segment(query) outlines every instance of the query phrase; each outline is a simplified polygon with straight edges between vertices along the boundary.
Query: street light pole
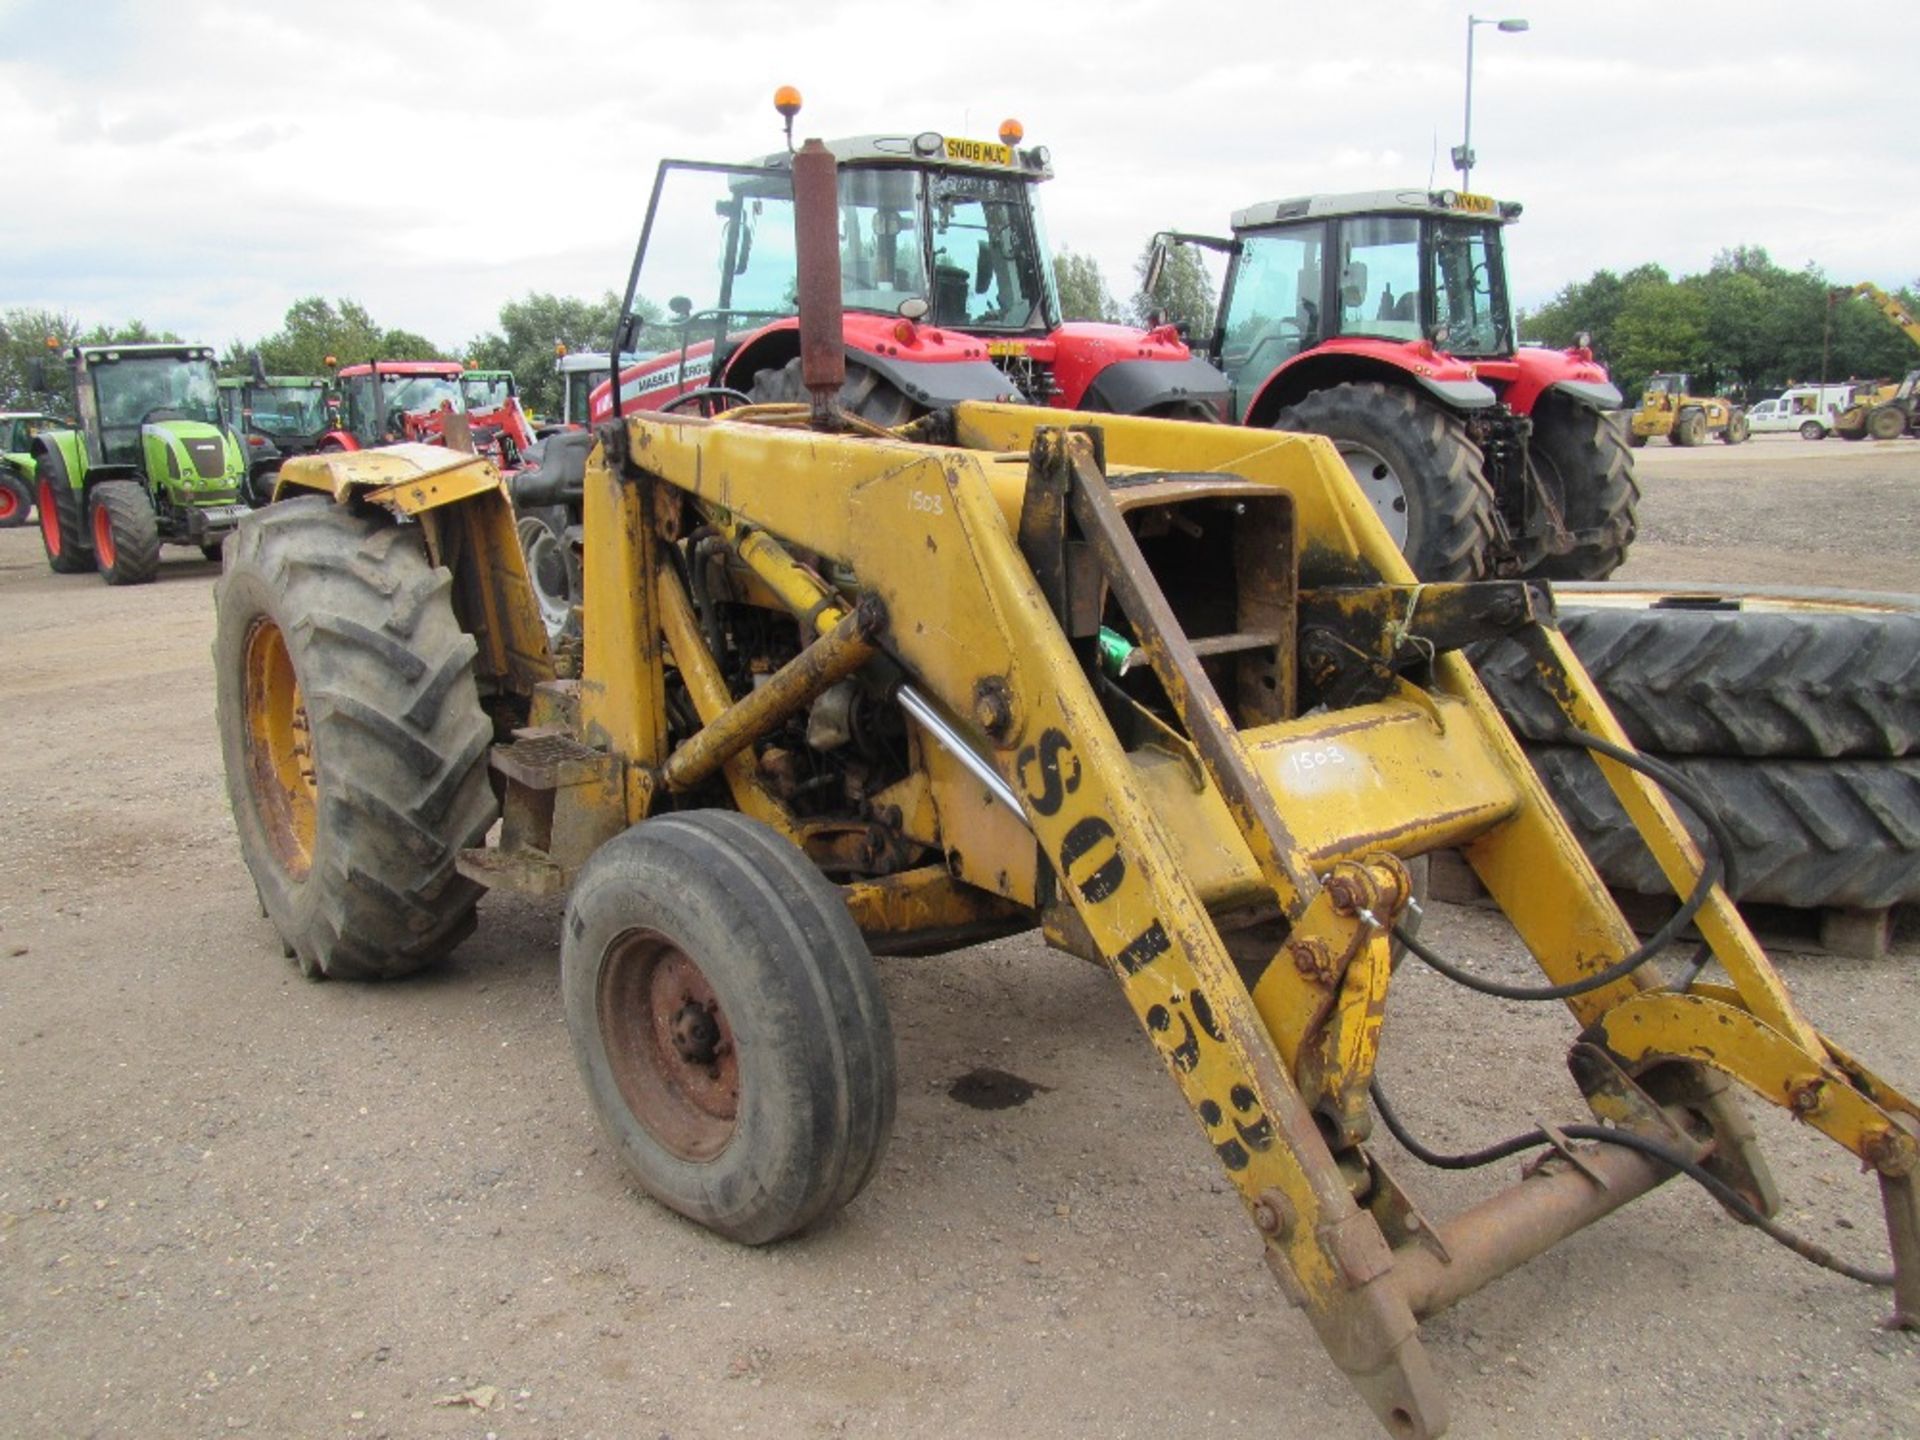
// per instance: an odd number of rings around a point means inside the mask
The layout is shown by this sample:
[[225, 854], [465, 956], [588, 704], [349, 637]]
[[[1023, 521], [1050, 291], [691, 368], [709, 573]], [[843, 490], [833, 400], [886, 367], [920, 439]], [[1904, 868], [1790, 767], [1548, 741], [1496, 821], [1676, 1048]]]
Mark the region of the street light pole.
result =
[[1463, 143], [1454, 149], [1451, 157], [1455, 166], [1461, 173], [1461, 189], [1470, 189], [1470, 174], [1476, 159], [1471, 147], [1471, 131], [1474, 37], [1475, 27], [1482, 25], [1495, 25], [1500, 32], [1519, 33], [1529, 30], [1530, 24], [1525, 18], [1485, 19], [1470, 15], [1467, 34], [1465, 105], [1463, 128]]

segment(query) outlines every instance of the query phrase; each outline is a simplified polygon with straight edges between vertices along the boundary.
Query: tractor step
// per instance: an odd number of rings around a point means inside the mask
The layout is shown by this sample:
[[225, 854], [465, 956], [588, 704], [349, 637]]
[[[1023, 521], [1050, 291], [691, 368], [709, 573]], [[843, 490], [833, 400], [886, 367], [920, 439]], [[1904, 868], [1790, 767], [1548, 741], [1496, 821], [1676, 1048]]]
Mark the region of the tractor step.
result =
[[580, 743], [557, 729], [529, 728], [515, 731], [514, 743], [494, 746], [490, 759], [491, 767], [511, 783], [538, 791], [552, 791], [598, 779], [609, 764], [609, 756]]
[[535, 897], [564, 892], [580, 863], [627, 824], [622, 775], [615, 757], [582, 744], [557, 727], [529, 727], [515, 731], [513, 742], [492, 747], [490, 768], [506, 781], [499, 845], [461, 851], [457, 863], [461, 873], [482, 884]]

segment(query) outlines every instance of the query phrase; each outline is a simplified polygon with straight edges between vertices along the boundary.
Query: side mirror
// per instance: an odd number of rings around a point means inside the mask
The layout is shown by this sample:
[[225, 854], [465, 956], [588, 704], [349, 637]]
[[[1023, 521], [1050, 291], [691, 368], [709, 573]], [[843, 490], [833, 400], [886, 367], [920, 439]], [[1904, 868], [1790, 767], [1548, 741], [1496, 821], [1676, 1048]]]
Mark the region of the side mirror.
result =
[[26, 375], [29, 389], [35, 392], [45, 392], [50, 389], [46, 364], [43, 358], [35, 357], [28, 360], [26, 364]]
[[251, 371], [251, 377], [254, 384], [264, 387], [267, 383], [267, 374], [261, 353], [257, 349], [249, 355]]
[[1153, 243], [1142, 284], [1142, 292], [1151, 297], [1157, 289], [1163, 276], [1169, 256], [1169, 247], [1164, 239], [1156, 237]]

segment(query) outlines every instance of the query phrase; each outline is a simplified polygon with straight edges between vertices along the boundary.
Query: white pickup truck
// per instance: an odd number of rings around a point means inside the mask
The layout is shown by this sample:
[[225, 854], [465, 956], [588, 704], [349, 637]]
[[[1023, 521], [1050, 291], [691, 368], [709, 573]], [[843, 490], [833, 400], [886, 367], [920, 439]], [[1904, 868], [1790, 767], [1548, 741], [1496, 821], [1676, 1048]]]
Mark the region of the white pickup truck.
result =
[[1806, 440], [1821, 440], [1833, 431], [1835, 418], [1850, 402], [1852, 389], [1850, 385], [1792, 387], [1777, 398], [1760, 401], [1748, 408], [1746, 413], [1750, 428], [1754, 433], [1771, 433], [1797, 431]]

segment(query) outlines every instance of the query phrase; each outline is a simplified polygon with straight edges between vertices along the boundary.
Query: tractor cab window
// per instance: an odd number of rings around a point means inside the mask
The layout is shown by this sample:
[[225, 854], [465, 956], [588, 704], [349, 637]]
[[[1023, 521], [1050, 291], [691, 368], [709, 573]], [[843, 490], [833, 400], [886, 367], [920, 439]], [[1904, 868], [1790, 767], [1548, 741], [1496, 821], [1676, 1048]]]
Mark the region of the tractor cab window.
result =
[[649, 213], [642, 252], [635, 259], [633, 314], [636, 324], [626, 349], [643, 353], [698, 351], [797, 311], [797, 268], [790, 176], [756, 167], [731, 168], [672, 163], [662, 168], [657, 201]]
[[309, 436], [321, 434], [329, 427], [324, 390], [317, 386], [270, 386], [254, 389], [251, 396], [251, 428], [273, 436]]
[[843, 168], [838, 174], [843, 302], [845, 309], [876, 311], [893, 316], [905, 300], [926, 297], [927, 290], [920, 225], [922, 176], [906, 168]]
[[1325, 226], [1318, 221], [1305, 225], [1250, 234], [1241, 241], [1222, 327], [1220, 362], [1233, 383], [1236, 414], [1243, 410], [1252, 395], [1241, 388], [1243, 375], [1249, 388], [1256, 386], [1284, 362], [1324, 338], [1321, 320]]
[[1035, 248], [1034, 229], [1029, 222], [1030, 194], [1027, 182], [982, 175], [945, 174], [934, 181], [931, 235], [934, 323], [973, 330], [1046, 330], [1053, 326], [1049, 270]]
[[1348, 219], [1341, 224], [1335, 297], [1339, 307], [1338, 333], [1345, 335], [1368, 335], [1401, 340], [1420, 339], [1423, 332], [1420, 298], [1420, 240], [1418, 219], [1410, 215], [1375, 215]]
[[96, 398], [104, 458], [110, 463], [141, 463], [141, 425], [167, 420], [184, 420], [218, 424], [218, 392], [211, 360], [149, 355], [111, 360], [90, 357], [88, 364]]
[[494, 410], [504, 406], [513, 394], [512, 380], [507, 376], [477, 376], [469, 374], [463, 378], [463, 387], [466, 409], [470, 412], [481, 412]]
[[1446, 327], [1445, 350], [1461, 356], [1498, 356], [1512, 353], [1512, 323], [1505, 292], [1497, 226], [1453, 219], [1433, 223], [1432, 252], [1435, 327]]

